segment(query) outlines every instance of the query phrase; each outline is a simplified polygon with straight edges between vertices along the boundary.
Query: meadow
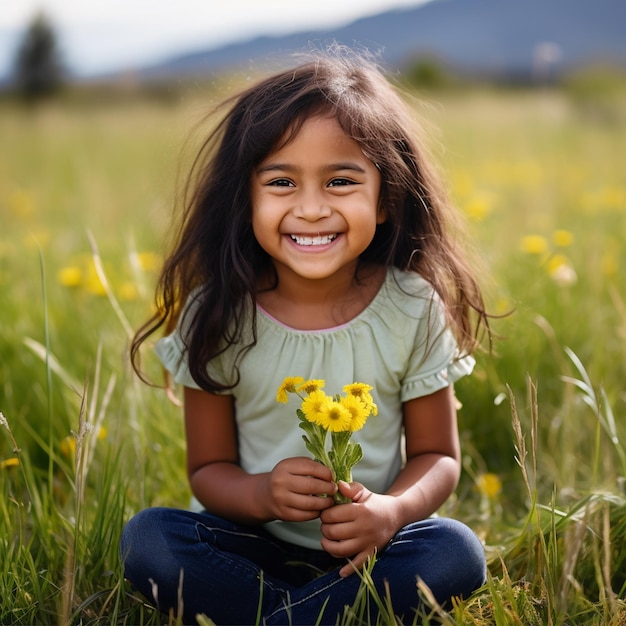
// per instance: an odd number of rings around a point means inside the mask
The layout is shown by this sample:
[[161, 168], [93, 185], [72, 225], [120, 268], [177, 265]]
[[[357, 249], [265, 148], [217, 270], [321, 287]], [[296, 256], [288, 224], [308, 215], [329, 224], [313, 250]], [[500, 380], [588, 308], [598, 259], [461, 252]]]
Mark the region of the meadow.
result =
[[[626, 624], [626, 285], [626, 92], [546, 88], [533, 90], [469, 88], [418, 94], [415, 109], [428, 128], [432, 147], [461, 214], [480, 265], [496, 335], [492, 351], [480, 351], [475, 375], [458, 383], [459, 419], [463, 449], [463, 475], [457, 492], [441, 511], [471, 525], [485, 543], [490, 575], [485, 587], [446, 610], [429, 601], [428, 589], [415, 588], [426, 600], [421, 622], [436, 624]], [[232, 87], [227, 82], [189, 86], [161, 99], [128, 96], [84, 102], [69, 98], [26, 109], [7, 101], [0, 106], [0, 624], [176, 624], [178, 617], [158, 615], [124, 582], [117, 546], [124, 520], [150, 505], [187, 506], [190, 495], [184, 470], [185, 450], [180, 409], [161, 389], [141, 384], [128, 366], [128, 338], [152, 310], [152, 287], [163, 253], [171, 211], [195, 136], [189, 135], [206, 109]], [[143, 364], [156, 384], [163, 380], [155, 357], [146, 350]], [[342, 624], [367, 623], [359, 606], [347, 610]], [[397, 619], [385, 598], [376, 598], [387, 610], [381, 623], [414, 623]]]

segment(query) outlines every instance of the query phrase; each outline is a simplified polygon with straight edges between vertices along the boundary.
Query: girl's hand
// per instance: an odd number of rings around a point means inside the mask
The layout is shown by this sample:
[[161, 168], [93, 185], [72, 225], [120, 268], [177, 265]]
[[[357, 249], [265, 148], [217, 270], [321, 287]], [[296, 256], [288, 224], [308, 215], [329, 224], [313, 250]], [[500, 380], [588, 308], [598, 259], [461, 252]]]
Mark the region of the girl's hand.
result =
[[[295, 457], [282, 460], [265, 477], [262, 488], [265, 492], [262, 496], [268, 504], [271, 518], [286, 521], [307, 521], [319, 517], [321, 511], [333, 506], [332, 495], [337, 491], [337, 486], [332, 480], [331, 471], [323, 465], [305, 457]], [[330, 497], [320, 497], [326, 495]]]
[[375, 494], [359, 483], [355, 482], [350, 484], [339, 481], [339, 492], [352, 499], [351, 503], [337, 505], [323, 512], [320, 516], [322, 522], [321, 529], [323, 537], [321, 544], [324, 550], [337, 558], [350, 558], [351, 562], [342, 568], [339, 573], [341, 577], [346, 577], [363, 567], [368, 557], [383, 549], [399, 529], [393, 513], [393, 496]]

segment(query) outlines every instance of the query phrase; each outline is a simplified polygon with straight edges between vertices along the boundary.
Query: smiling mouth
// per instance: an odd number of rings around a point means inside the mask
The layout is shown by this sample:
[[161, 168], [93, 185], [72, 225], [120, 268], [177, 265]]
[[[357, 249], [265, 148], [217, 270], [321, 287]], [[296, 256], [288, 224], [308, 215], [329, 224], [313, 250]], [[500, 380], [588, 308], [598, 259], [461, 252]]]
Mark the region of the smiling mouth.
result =
[[299, 245], [304, 246], [317, 246], [329, 244], [337, 238], [338, 234], [334, 232], [334, 234], [312, 236], [290, 235], [290, 239]]

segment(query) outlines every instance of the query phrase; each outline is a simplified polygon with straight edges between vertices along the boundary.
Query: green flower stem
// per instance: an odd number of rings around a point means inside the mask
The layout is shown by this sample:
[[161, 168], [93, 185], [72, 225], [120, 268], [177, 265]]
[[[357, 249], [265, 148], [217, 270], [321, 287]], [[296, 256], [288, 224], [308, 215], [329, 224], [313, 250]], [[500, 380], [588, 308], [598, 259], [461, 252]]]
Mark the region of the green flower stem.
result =
[[[343, 481], [348, 483], [352, 483], [352, 474], [351, 470], [353, 465], [350, 461], [350, 456], [351, 445], [350, 443], [351, 431], [344, 431], [340, 432], [335, 432], [331, 433], [332, 447], [331, 453], [335, 478], [335, 482]], [[338, 492], [333, 496], [336, 503], [344, 503], [351, 502], [351, 499]]]
[[[336, 483], [343, 481], [348, 483], [352, 483], [352, 475], [351, 468], [345, 466], [336, 469]], [[339, 504], [348, 503], [352, 501], [349, 497], [345, 496], [338, 491], [333, 496], [335, 503]]]
[[[318, 424], [308, 421], [302, 410], [298, 408], [297, 412], [300, 422], [300, 426], [306, 433], [303, 438], [307, 448], [316, 460], [330, 469], [333, 482], [343, 481], [348, 483], [352, 483], [352, 468], [360, 459], [362, 455], [360, 444], [350, 442], [352, 431], [331, 432], [331, 441], [330, 450], [326, 449], [328, 430]], [[351, 502], [351, 499], [336, 491], [332, 499], [338, 504]]]

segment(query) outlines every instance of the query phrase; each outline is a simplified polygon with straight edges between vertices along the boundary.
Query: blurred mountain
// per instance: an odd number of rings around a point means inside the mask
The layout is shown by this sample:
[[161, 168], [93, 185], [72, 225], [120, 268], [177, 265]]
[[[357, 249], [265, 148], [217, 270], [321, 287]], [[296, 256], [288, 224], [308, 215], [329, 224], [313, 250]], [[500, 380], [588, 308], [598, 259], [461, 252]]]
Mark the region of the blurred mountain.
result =
[[411, 9], [392, 10], [359, 20], [334, 30], [311, 31], [273, 37], [265, 36], [212, 49], [203, 50], [176, 57], [140, 71], [137, 78], [150, 79], [204, 75], [238, 67], [249, 68], [254, 65], [265, 68], [268, 63], [280, 63], [291, 53], [312, 48], [322, 48], [334, 41], [351, 47], [366, 48], [374, 53], [380, 53], [382, 62], [389, 67], [400, 69], [420, 58], [434, 59], [457, 72], [499, 78], [526, 78], [547, 73], [553, 75], [565, 70], [588, 64], [609, 64], [626, 66], [626, 0], [433, 0]]

